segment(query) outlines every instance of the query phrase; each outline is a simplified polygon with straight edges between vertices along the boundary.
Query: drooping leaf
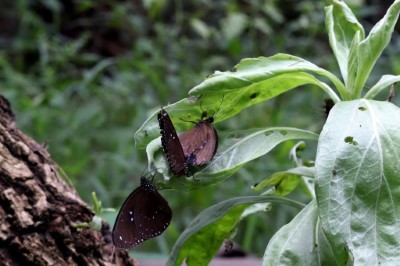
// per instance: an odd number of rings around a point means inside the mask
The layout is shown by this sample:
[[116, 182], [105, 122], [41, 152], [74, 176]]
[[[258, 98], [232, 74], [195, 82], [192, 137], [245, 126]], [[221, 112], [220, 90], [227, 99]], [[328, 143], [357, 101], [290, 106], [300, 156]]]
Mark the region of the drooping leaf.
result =
[[306, 145], [304, 141], [300, 141], [296, 143], [290, 151], [289, 156], [290, 160], [294, 162], [296, 166], [298, 166], [299, 167], [304, 165], [303, 159], [301, 157], [301, 153], [306, 147]]
[[207, 265], [218, 250], [222, 243], [239, 221], [242, 214], [245, 209], [252, 204], [269, 202], [286, 204], [295, 207], [302, 208], [303, 205], [289, 199], [272, 196], [250, 196], [246, 197], [240, 197], [227, 200], [217, 204], [203, 211], [194, 219], [180, 236], [173, 249], [167, 262], [167, 265], [181, 265], [185, 261], [188, 266], [193, 265]]
[[259, 191], [267, 186], [274, 185], [276, 189], [276, 194], [280, 196], [284, 196], [288, 194], [293, 191], [296, 187], [301, 177], [301, 176], [305, 176], [314, 177], [314, 169], [309, 167], [297, 167], [283, 172], [279, 172], [274, 174], [261, 182], [254, 187], [254, 191], [258, 192]]
[[233, 94], [230, 108], [235, 108], [237, 103], [241, 104], [245, 103], [244, 107], [240, 106], [238, 111], [253, 104], [269, 99], [298, 86], [306, 84], [313, 84], [318, 86], [325, 90], [335, 102], [339, 100], [337, 96], [330, 87], [320, 81], [310, 74], [322, 75], [330, 79], [340, 92], [344, 90], [344, 86], [340, 80], [331, 73], [301, 58], [285, 54], [277, 54], [267, 58], [263, 57], [242, 59], [231, 71], [222, 72], [217, 71], [203, 82], [192, 89], [189, 93], [190, 95], [213, 94], [225, 94], [229, 95]]
[[400, 77], [398, 74], [397, 76], [393, 75], [385, 75], [381, 77], [381, 78], [367, 93], [364, 97], [366, 99], [372, 99], [378, 94], [382, 91], [386, 89], [391, 85], [395, 83], [400, 81]]
[[333, 255], [332, 249], [325, 237], [318, 221], [318, 210], [316, 202], [312, 201], [300, 212], [296, 216], [290, 223], [284, 226], [273, 236], [268, 245], [263, 258], [263, 266], [276, 265], [308, 265], [312, 266], [317, 265], [345, 265], [345, 261], [337, 261]]
[[346, 249], [352, 254], [355, 265], [388, 265], [400, 261], [400, 217], [400, 114], [400, 109], [391, 103], [368, 100], [357, 100], [348, 102], [340, 102], [334, 106], [323, 129], [319, 141], [315, 169], [316, 192], [321, 222], [325, 233], [335, 251], [335, 257], [340, 258], [347, 255]]

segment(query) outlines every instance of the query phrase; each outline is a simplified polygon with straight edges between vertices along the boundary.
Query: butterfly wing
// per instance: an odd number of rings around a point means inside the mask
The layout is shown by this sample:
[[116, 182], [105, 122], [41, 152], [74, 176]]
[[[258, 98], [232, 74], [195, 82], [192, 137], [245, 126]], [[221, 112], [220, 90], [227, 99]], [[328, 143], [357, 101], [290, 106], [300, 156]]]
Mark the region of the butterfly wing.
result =
[[148, 239], [153, 238], [161, 234], [168, 226], [172, 217], [172, 212], [166, 200], [160, 195], [156, 189], [150, 190], [145, 189], [142, 185], [130, 194], [122, 206], [115, 222], [112, 234], [113, 243], [116, 247], [128, 249], [137, 245]]
[[116, 247], [128, 249], [141, 243], [139, 235], [139, 226], [136, 218], [139, 207], [140, 210], [140, 204], [144, 196], [147, 198], [145, 190], [143, 188], [139, 187], [132, 192], [125, 201], [120, 210], [117, 216], [113, 229], [112, 234], [112, 238], [113, 242]]
[[197, 165], [202, 165], [207, 163], [212, 160], [216, 152], [218, 145], [218, 135], [216, 130], [208, 123], [204, 123], [201, 127], [207, 136], [205, 143], [203, 144], [203, 148], [200, 149], [195, 152]]
[[214, 156], [216, 152], [218, 145], [218, 136], [217, 132], [207, 120], [201, 120], [195, 127], [186, 132], [182, 133], [179, 137], [184, 153], [189, 162], [194, 165], [202, 165], [208, 163]]
[[176, 131], [168, 114], [165, 110], [161, 109], [158, 115], [158, 118], [161, 136], [161, 141], [164, 152], [166, 156], [172, 172], [177, 176], [182, 176], [180, 175], [188, 174], [188, 169], [185, 156], [179, 139], [177, 135]]
[[146, 205], [146, 209], [143, 213], [145, 215], [140, 215], [138, 220], [139, 226], [142, 229], [140, 235], [141, 238], [147, 240], [145, 239], [153, 238], [161, 234], [169, 225], [172, 218], [172, 211], [167, 202], [156, 189], [147, 200]]

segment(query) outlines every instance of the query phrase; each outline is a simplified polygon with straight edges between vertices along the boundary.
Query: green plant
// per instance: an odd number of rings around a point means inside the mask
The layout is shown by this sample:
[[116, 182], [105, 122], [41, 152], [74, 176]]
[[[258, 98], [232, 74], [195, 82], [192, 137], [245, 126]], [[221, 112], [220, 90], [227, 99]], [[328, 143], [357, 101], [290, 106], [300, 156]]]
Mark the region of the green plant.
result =
[[91, 227], [101, 231], [102, 228], [102, 218], [101, 216], [103, 212], [115, 212], [115, 209], [109, 208], [104, 208], [102, 207], [102, 203], [97, 197], [96, 193], [92, 191], [92, 202], [93, 204], [92, 209], [95, 214], [93, 217], [92, 221], [88, 223], [86, 222], [78, 224], [72, 225], [78, 228], [84, 228]]
[[[161, 5], [163, 1], [73, 1], [24, 1], [7, 2], [0, 12], [3, 27], [0, 39], [0, 91], [11, 103], [16, 116], [18, 127], [47, 148], [54, 159], [68, 175], [82, 198], [90, 204], [92, 191], [96, 191], [104, 206], [120, 207], [126, 197], [138, 184], [140, 177], [135, 174], [146, 166], [146, 153], [133, 149], [132, 130], [139, 128], [151, 110], [159, 108], [160, 104], [186, 97], [187, 89], [199, 83], [214, 69], [227, 69], [240, 59], [282, 51], [299, 54], [325, 68], [332, 64], [333, 58], [321, 56], [327, 49], [322, 22], [324, 18], [323, 12], [317, 12], [325, 4], [319, 1], [305, 0], [286, 9], [291, 0], [277, 1], [179, 1], [172, 5]], [[163, 191], [174, 211], [174, 221], [163, 235], [134, 249], [134, 256], [140, 258], [138, 252], [163, 254], [168, 255], [179, 234], [200, 211], [216, 202], [236, 196], [248, 194], [252, 184], [278, 169], [285, 169], [291, 164], [286, 155], [295, 141], [288, 141], [273, 151], [239, 170], [240, 180], [228, 179], [222, 190], [219, 186], [207, 187], [175, 196], [174, 191]], [[320, 126], [315, 116], [305, 116], [310, 102], [305, 105], [303, 99], [309, 99], [314, 107], [319, 104], [322, 92], [316, 90], [303, 90], [302, 95], [288, 93], [265, 104], [259, 104], [245, 110], [233, 119], [217, 124], [217, 130], [248, 128], [263, 124], [279, 125], [279, 117], [285, 117], [287, 125], [314, 130]], [[264, 239], [254, 239], [252, 232], [270, 237], [280, 226], [290, 220], [298, 210], [284, 205], [275, 216], [276, 208], [267, 214], [259, 213], [241, 222], [236, 240], [244, 248], [262, 257]], [[111, 227], [118, 212], [103, 212], [102, 217], [110, 222]], [[285, 104], [297, 109], [295, 115], [285, 115], [290, 111], [278, 107]], [[206, 36], [197, 27], [199, 23], [206, 27]], [[262, 160], [274, 157], [267, 165]], [[363, 10], [362, 3], [356, 8]], [[305, 151], [312, 154], [311, 148]]]
[[[217, 123], [236, 115], [244, 109], [259, 102], [266, 101], [292, 89], [307, 84], [321, 88], [335, 103], [320, 135], [296, 128], [280, 127], [244, 130], [220, 133], [218, 152], [212, 161], [189, 178], [169, 176], [168, 166], [160, 146], [159, 130], [155, 112], [134, 135], [137, 148], [146, 148], [149, 166], [155, 166], [166, 178], [157, 181], [159, 187], [183, 190], [216, 184], [234, 175], [236, 171], [250, 161], [269, 152], [277, 145], [287, 140], [301, 139], [318, 140], [318, 144], [315, 165], [307, 165], [296, 155], [300, 145], [293, 148], [292, 156], [298, 167], [276, 174], [254, 187], [257, 192], [269, 185], [275, 186], [258, 196], [239, 197], [224, 201], [201, 212], [180, 236], [169, 258], [168, 265], [180, 265], [185, 260], [188, 265], [206, 265], [212, 258], [224, 240], [230, 237], [240, 220], [254, 211], [255, 203], [264, 203], [257, 211], [265, 210], [267, 205], [278, 202], [302, 208], [303, 204], [284, 198], [299, 185], [311, 200], [290, 223], [282, 227], [269, 242], [263, 260], [263, 265], [343, 265], [347, 264], [364, 265], [386, 265], [400, 260], [400, 224], [397, 218], [400, 214], [399, 144], [400, 110], [389, 102], [382, 102], [371, 100], [379, 93], [400, 80], [400, 76], [385, 75], [363, 95], [363, 89], [377, 60], [389, 42], [400, 11], [400, 0], [396, 0], [366, 38], [363, 28], [347, 5], [341, 1], [335, 0], [326, 10], [326, 22], [330, 43], [339, 66], [343, 81], [331, 73], [301, 58], [285, 54], [243, 60], [230, 71], [216, 72], [189, 92], [190, 97], [165, 107], [178, 130], [185, 130], [192, 125], [183, 121], [199, 119], [201, 113], [200, 102], [203, 110], [219, 110], [215, 118]], [[219, 106], [223, 96], [223, 104]]]

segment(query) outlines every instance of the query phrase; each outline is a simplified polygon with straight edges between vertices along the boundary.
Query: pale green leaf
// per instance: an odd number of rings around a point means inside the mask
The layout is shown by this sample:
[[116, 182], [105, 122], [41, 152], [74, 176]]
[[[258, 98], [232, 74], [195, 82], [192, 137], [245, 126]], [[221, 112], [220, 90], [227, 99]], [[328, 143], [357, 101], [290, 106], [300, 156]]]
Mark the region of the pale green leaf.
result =
[[333, 108], [321, 133], [318, 146], [315, 166], [316, 192], [322, 226], [326, 235], [334, 249], [338, 258], [344, 256], [347, 250], [352, 254], [355, 265], [391, 265], [400, 261], [400, 192], [400, 109], [391, 103], [368, 100], [362, 100], [337, 103]]
[[268, 245], [263, 258], [263, 266], [288, 265], [307, 265], [311, 266], [328, 265], [344, 265], [343, 261], [340, 262], [336, 261], [331, 248], [322, 231], [318, 221], [318, 210], [316, 202], [312, 201], [288, 224], [284, 226], [273, 236]]
[[346, 85], [348, 85], [348, 76], [349, 56], [351, 44], [353, 41], [354, 37], [357, 32], [360, 34], [362, 39], [364, 39], [364, 32], [363, 28], [348, 6], [342, 1], [334, 1], [333, 5], [329, 6], [325, 8], [326, 16], [326, 27], [328, 32], [330, 44], [339, 65], [342, 76]]
[[393, 84], [400, 81], [400, 75], [394, 76], [396, 75], [385, 75], [381, 77], [381, 78], [368, 92], [364, 97], [366, 99], [372, 99], [378, 94]]
[[353, 95], [357, 98], [361, 96], [361, 92], [369, 76], [374, 65], [381, 54], [388, 44], [390, 40], [395, 26], [396, 26], [399, 15], [400, 9], [400, 0], [396, 0], [390, 7], [385, 15], [372, 29], [366, 39], [361, 41], [359, 45], [358, 52], [358, 67], [357, 76], [355, 84], [355, 90]]
[[358, 62], [359, 56], [358, 50], [359, 48], [359, 44], [361, 40], [361, 37], [359, 32], [358, 31], [355, 35], [350, 48], [348, 64], [348, 75], [347, 88], [351, 93], [352, 94], [354, 92], [355, 88], [355, 84], [357, 76], [357, 73], [359, 65], [359, 60]]
[[[333, 74], [301, 58], [285, 54], [277, 54], [267, 58], [266, 57], [250, 58], [244, 59], [230, 71], [223, 72], [217, 71], [203, 82], [192, 89], [189, 93], [191, 95], [199, 95], [208, 93], [212, 93], [222, 95], [226, 94], [228, 96], [232, 94], [231, 109], [238, 103], [241, 107], [243, 99], [247, 102], [245, 107], [271, 98], [291, 89], [306, 84], [314, 84], [324, 89], [335, 102], [340, 101], [331, 88], [314, 77], [310, 73], [324, 76], [331, 80], [341, 94], [345, 87], [340, 80]], [[248, 102], [249, 98], [252, 101]]]

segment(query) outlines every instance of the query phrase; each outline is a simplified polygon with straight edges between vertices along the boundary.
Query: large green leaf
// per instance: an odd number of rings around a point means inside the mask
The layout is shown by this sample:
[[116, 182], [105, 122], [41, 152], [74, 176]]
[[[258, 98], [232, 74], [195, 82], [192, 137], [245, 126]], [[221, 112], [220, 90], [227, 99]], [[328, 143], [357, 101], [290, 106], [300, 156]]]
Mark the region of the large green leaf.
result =
[[[193, 178], [188, 179], [183, 177], [171, 178], [157, 185], [161, 188], [190, 189], [217, 183], [227, 178], [237, 171], [241, 167], [246, 163], [259, 157], [271, 151], [275, 146], [284, 141], [294, 139], [305, 139], [318, 140], [318, 135], [312, 132], [292, 128], [282, 127], [258, 129], [235, 131], [233, 132], [220, 134], [219, 139], [220, 144], [213, 160], [201, 169], [194, 173]], [[157, 139], [150, 143], [147, 150], [149, 163], [154, 165], [157, 170], [165, 176], [169, 177], [169, 167], [161, 148], [160, 139]]]
[[312, 201], [288, 224], [284, 226], [273, 236], [268, 245], [263, 258], [263, 266], [272, 265], [307, 265], [311, 266], [318, 265], [345, 265], [345, 260], [341, 261], [337, 261], [333, 254], [332, 248], [326, 239], [318, 221], [318, 210], [316, 202]]
[[342, 76], [347, 87], [349, 87], [348, 77], [349, 71], [349, 55], [354, 37], [358, 31], [362, 39], [364, 39], [364, 30], [363, 28], [348, 6], [342, 1], [334, 1], [333, 5], [329, 6], [325, 8], [326, 16], [326, 26], [329, 36], [330, 44], [339, 65]]
[[240, 197], [227, 200], [217, 204], [201, 212], [188, 226], [176, 242], [168, 260], [166, 265], [181, 265], [185, 260], [187, 265], [207, 265], [218, 250], [224, 240], [236, 226], [240, 219], [245, 209], [253, 204], [270, 202], [284, 204], [300, 208], [305, 206], [289, 199], [272, 196], [249, 196], [247, 197]]
[[400, 188], [400, 109], [391, 103], [368, 100], [358, 100], [347, 102], [340, 102], [334, 106], [322, 131], [319, 141], [315, 166], [316, 192], [321, 222], [326, 235], [334, 249], [338, 258], [346, 256], [346, 249], [350, 252], [354, 259], [355, 265], [392, 265], [400, 260]]
[[[341, 93], [346, 93], [344, 86], [339, 79], [329, 72], [303, 59], [294, 56], [283, 54], [278, 54], [267, 58], [262, 57], [250, 59], [244, 59], [230, 71], [222, 72], [216, 72], [194, 88], [188, 93], [192, 96], [176, 103], [169, 105], [164, 108], [169, 114], [177, 131], [185, 130], [194, 125], [184, 121], [197, 121], [201, 118], [202, 109], [212, 114], [214, 113], [215, 123], [222, 121], [233, 116], [248, 107], [257, 103], [268, 100], [294, 88], [307, 84], [315, 85], [326, 91], [329, 96], [336, 102], [340, 100], [333, 90], [326, 84], [317, 79], [314, 75], [321, 75], [331, 80], [332, 82]], [[158, 112], [154, 112], [144, 123], [140, 129], [135, 133], [135, 143], [138, 148], [143, 148], [151, 141], [159, 136], [158, 122], [156, 117]]]
[[286, 54], [277, 54], [268, 58], [262, 57], [244, 59], [230, 71], [223, 72], [217, 71], [203, 82], [192, 89], [189, 93], [191, 95], [199, 95], [207, 93], [228, 94], [233, 94], [232, 108], [243, 100], [252, 100], [248, 105], [269, 99], [298, 86], [306, 84], [313, 84], [318, 86], [325, 90], [335, 102], [339, 100], [335, 93], [325, 84], [307, 73], [315, 74], [324, 76], [331, 80], [339, 91], [344, 90], [344, 86], [340, 80], [333, 74], [301, 58]]
[[384, 49], [388, 44], [391, 38], [393, 31], [398, 19], [400, 10], [400, 0], [396, 0], [391, 6], [388, 10], [384, 17], [373, 27], [367, 38], [361, 41], [357, 50], [358, 66], [357, 71], [357, 75], [355, 83], [354, 93], [353, 94], [354, 98], [358, 98], [361, 96], [361, 92], [369, 76], [374, 65]]

